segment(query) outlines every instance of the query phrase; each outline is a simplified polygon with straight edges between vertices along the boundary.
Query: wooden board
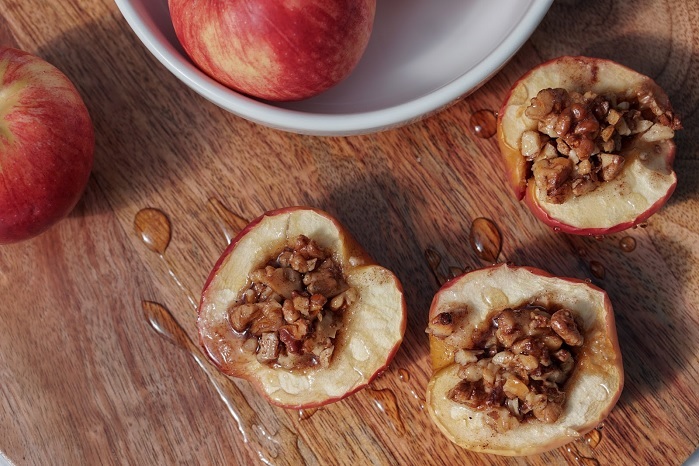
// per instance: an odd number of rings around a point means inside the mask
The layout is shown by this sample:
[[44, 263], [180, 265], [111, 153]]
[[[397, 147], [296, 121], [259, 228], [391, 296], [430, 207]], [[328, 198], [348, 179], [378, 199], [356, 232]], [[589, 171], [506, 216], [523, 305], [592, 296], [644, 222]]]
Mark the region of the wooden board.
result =
[[[148, 54], [109, 0], [22, 1], [0, 0], [0, 43], [36, 53], [65, 71], [80, 89], [94, 119], [97, 143], [95, 168], [84, 197], [72, 215], [45, 234], [30, 241], [0, 248], [0, 451], [16, 464], [391, 464], [681, 464], [699, 445], [698, 353], [699, 237], [699, 86], [699, 40], [694, 32], [699, 19], [699, 2], [557, 1], [533, 36], [504, 69], [479, 90], [443, 112], [408, 126], [377, 134], [342, 138], [318, 138], [270, 130], [226, 113], [188, 90]], [[438, 284], [426, 257], [427, 249], [441, 257], [440, 274], [449, 274], [449, 267], [474, 268], [485, 265], [468, 244], [471, 222], [480, 216], [495, 220], [505, 241], [499, 260], [540, 267], [560, 275], [591, 279], [607, 290], [615, 306], [626, 372], [626, 386], [618, 405], [595, 438], [531, 458], [507, 458], [469, 453], [449, 443], [431, 423], [422, 403], [430, 371], [425, 330], [428, 307]], [[296, 204], [314, 205], [337, 216], [379, 262], [395, 271], [404, 285], [410, 314], [405, 341], [389, 370], [365, 391], [314, 412], [287, 411], [269, 406], [245, 382], [223, 379], [190, 341], [196, 341], [195, 305], [207, 274], [238, 224], [230, 214], [249, 219], [269, 209]], [[654, 77], [668, 92], [686, 127], [678, 136], [678, 189], [668, 205], [644, 227], [599, 239], [558, 234], [540, 224], [508, 191], [494, 138], [480, 138], [469, 129], [470, 116], [480, 109], [497, 109], [511, 83], [530, 67], [561, 54], [583, 54], [614, 59]], [[133, 226], [136, 214], [144, 208], [160, 209], [170, 222], [171, 239], [160, 251], [150, 249]], [[623, 252], [618, 242], [628, 235], [636, 241], [635, 251]], [[591, 274], [590, 261], [600, 262], [606, 271], [603, 280]], [[160, 338], [153, 325], [170, 339]]]

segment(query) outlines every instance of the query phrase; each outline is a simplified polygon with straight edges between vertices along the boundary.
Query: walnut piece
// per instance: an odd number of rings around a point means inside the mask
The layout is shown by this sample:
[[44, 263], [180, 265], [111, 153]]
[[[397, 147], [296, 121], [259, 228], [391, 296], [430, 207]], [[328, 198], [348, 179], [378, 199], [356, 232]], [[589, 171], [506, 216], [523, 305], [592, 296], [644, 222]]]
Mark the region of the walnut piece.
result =
[[315, 366], [326, 367], [331, 363], [335, 346], [334, 341], [342, 325], [342, 312], [358, 299], [357, 291], [348, 285], [340, 267], [332, 257], [331, 253], [320, 248], [316, 242], [301, 234], [266, 265], [251, 272], [249, 276], [250, 285], [241, 293], [240, 298], [227, 310], [230, 326], [246, 340], [244, 348], [255, 353], [258, 360], [263, 363], [292, 370]]
[[[472, 343], [473, 347], [461, 348], [455, 352], [454, 362], [459, 365], [460, 382], [448, 392], [448, 399], [486, 413], [489, 424], [501, 433], [529, 421], [553, 423], [562, 415], [566, 395], [563, 387], [575, 368], [575, 348], [582, 346], [584, 338], [571, 310], [563, 309], [551, 310], [536, 306], [526, 306], [518, 309], [506, 309], [490, 314], [490, 328], [485, 328]], [[450, 324], [453, 320], [448, 312], [435, 317], [430, 326], [436, 328]]]
[[680, 120], [672, 112], [661, 109], [649, 90], [641, 90], [630, 100], [623, 100], [615, 95], [600, 95], [590, 92], [584, 94], [560, 88], [548, 88], [540, 91], [531, 99], [524, 115], [536, 122], [537, 130], [523, 131], [520, 142], [520, 150], [524, 158], [531, 163], [532, 175], [538, 189], [545, 192], [548, 202], [563, 203], [571, 196], [581, 196], [593, 191], [602, 183], [613, 180], [622, 172], [625, 160], [620, 151], [628, 138], [638, 138], [646, 142], [656, 142], [673, 138], [674, 131], [681, 128]]

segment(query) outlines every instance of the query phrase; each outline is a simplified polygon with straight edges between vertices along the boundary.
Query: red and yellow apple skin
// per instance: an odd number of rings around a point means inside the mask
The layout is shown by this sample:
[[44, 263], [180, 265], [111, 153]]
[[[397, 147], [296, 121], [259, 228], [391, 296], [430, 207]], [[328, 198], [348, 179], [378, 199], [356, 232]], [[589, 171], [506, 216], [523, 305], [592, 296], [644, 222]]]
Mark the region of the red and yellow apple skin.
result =
[[11, 48], [0, 48], [0, 244], [16, 242], [38, 235], [69, 214], [80, 198], [89, 178], [93, 162], [94, 142], [93, 126], [87, 109], [80, 95], [70, 80], [59, 70], [39, 57]]
[[463, 274], [445, 283], [435, 295], [429, 313], [429, 322], [445, 311], [464, 312], [465, 319], [460, 322], [463, 340], [469, 340], [482, 328], [487, 318], [492, 312], [534, 303], [545, 302], [570, 309], [581, 319], [585, 340], [583, 347], [578, 351], [575, 371], [565, 385], [567, 400], [561, 417], [552, 424], [531, 421], [505, 432], [498, 432], [486, 422], [484, 413], [450, 400], [446, 394], [461, 380], [458, 376], [459, 366], [453, 361], [457, 349], [445, 339], [429, 335], [433, 375], [427, 386], [426, 405], [430, 416], [442, 433], [459, 446], [473, 451], [508, 456], [525, 456], [545, 452], [577, 439], [593, 429], [609, 415], [623, 390], [624, 376], [622, 357], [618, 342], [613, 308], [607, 294], [600, 288], [579, 279], [557, 277], [537, 268], [499, 264]]
[[[268, 212], [253, 221], [236, 236], [215, 265], [204, 287], [199, 308], [198, 325], [201, 345], [212, 362], [225, 374], [247, 380], [274, 405], [297, 409], [317, 407], [340, 400], [362, 389], [387, 368], [402, 343], [407, 321], [406, 307], [401, 283], [392, 272], [376, 264], [340, 222], [323, 211], [308, 207], [288, 207]], [[255, 356], [242, 350], [244, 339], [233, 330], [228, 320], [227, 310], [248, 283], [248, 274], [263, 265], [301, 233], [317, 242], [320, 247], [333, 251], [333, 258], [341, 267], [349, 285], [359, 291], [359, 299], [343, 312], [343, 326], [335, 342], [336, 349], [329, 367], [289, 371], [260, 363]]]
[[522, 200], [536, 217], [557, 231], [581, 235], [605, 235], [625, 230], [646, 221], [664, 205], [674, 192], [678, 180], [673, 169], [676, 147], [672, 139], [652, 144], [637, 138], [631, 141], [622, 149], [623, 155], [637, 150], [648, 154], [648, 159], [642, 162], [636, 157], [628, 157], [627, 165], [617, 179], [605, 183], [595, 191], [559, 205], [547, 202], [545, 193], [539, 192], [530, 176], [530, 167], [520, 150], [520, 139], [523, 131], [536, 129], [536, 123], [524, 115], [525, 109], [541, 89], [560, 88], [579, 92], [592, 91], [598, 94], [610, 93], [629, 97], [642, 90], [652, 94], [659, 106], [671, 112], [672, 108], [667, 94], [650, 78], [622, 65], [606, 59], [565, 56], [541, 64], [524, 74], [510, 89], [498, 114], [497, 137], [505, 168], [507, 180], [517, 199]]
[[293, 101], [308, 98], [321, 93], [345, 79], [357, 65], [367, 46], [373, 26], [377, 0], [243, 0], [223, 2], [218, 0], [169, 0], [170, 13], [178, 39], [193, 62], [208, 75], [229, 88], [257, 98], [273, 101]]

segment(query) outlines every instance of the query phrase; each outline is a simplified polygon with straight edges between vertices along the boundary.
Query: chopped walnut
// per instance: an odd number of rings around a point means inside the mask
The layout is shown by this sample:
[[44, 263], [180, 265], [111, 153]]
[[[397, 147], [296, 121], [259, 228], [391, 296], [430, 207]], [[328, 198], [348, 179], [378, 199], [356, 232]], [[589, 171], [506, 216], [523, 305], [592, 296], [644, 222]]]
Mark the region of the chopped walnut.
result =
[[342, 325], [342, 312], [358, 299], [357, 291], [348, 285], [340, 267], [328, 252], [319, 247], [315, 241], [301, 235], [264, 266], [251, 272], [249, 276], [250, 286], [241, 293], [239, 300], [228, 308], [228, 319], [232, 328], [247, 340], [243, 344], [243, 351], [255, 354], [259, 362], [292, 370], [314, 366], [326, 367], [331, 363], [335, 346], [334, 341]]
[[601, 165], [601, 178], [606, 181], [614, 179], [620, 172], [622, 169], [625, 161], [624, 156], [612, 154], [604, 153], [600, 155]]
[[571, 346], [581, 346], [583, 343], [583, 337], [580, 331], [571, 310], [563, 309], [555, 312], [551, 318], [551, 327], [563, 340], [567, 344]]
[[541, 159], [536, 161], [533, 165], [533, 170], [536, 184], [542, 189], [544, 189], [552, 202], [560, 203], [563, 202], [568, 191], [566, 182], [569, 180], [574, 168], [574, 164], [570, 158], [562, 157], [558, 157], [554, 159]]
[[614, 180], [622, 172], [625, 161], [621, 151], [628, 138], [637, 137], [646, 142], [656, 142], [674, 137], [674, 130], [682, 128], [679, 119], [671, 112], [660, 107], [649, 88], [640, 90], [635, 97], [625, 100], [615, 95], [600, 95], [590, 92], [583, 94], [558, 88], [548, 88], [538, 92], [525, 110], [525, 115], [536, 122], [538, 130], [528, 130], [523, 132], [520, 143], [521, 154], [530, 162], [534, 181], [538, 189], [545, 192], [548, 202], [563, 203], [571, 196], [581, 196], [593, 191], [602, 183]]
[[[470, 347], [457, 350], [454, 354], [454, 362], [459, 365], [460, 382], [446, 394], [451, 400], [487, 414], [486, 418], [491, 426], [501, 432], [514, 428], [524, 422], [535, 420], [546, 423], [555, 422], [562, 413], [566, 397], [564, 387], [575, 367], [575, 348], [582, 346], [584, 339], [573, 313], [567, 309], [559, 309], [554, 312], [537, 306], [528, 306], [518, 309], [505, 309], [494, 313], [489, 320], [491, 327], [482, 329]], [[441, 313], [431, 322], [430, 326], [449, 323], [453, 320], [450, 313]]]

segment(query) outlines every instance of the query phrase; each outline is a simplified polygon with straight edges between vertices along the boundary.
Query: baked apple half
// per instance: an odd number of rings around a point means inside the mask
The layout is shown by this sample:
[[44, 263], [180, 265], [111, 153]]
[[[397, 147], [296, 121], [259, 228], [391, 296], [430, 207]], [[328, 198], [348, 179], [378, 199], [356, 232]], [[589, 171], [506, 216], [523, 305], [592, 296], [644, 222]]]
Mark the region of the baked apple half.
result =
[[666, 94], [652, 79], [626, 67], [608, 60], [584, 57], [561, 57], [537, 66], [517, 81], [510, 91], [498, 115], [498, 139], [510, 182], [519, 200], [523, 198], [533, 213], [548, 225], [567, 233], [599, 235], [621, 231], [644, 221], [659, 209], [674, 192], [677, 179], [672, 167], [675, 154], [674, 132], [682, 127]]
[[611, 303], [604, 291], [584, 281], [555, 277], [539, 269], [501, 264], [464, 274], [446, 283], [434, 297], [429, 314], [430, 351], [434, 373], [427, 387], [426, 403], [432, 419], [443, 433], [453, 442], [469, 450], [511, 456], [536, 454], [555, 448], [576, 439], [596, 427], [614, 407], [623, 388], [623, 369]]
[[199, 308], [198, 325], [201, 344], [210, 358], [224, 374], [249, 380], [272, 404], [289, 408], [310, 408], [342, 399], [365, 386], [387, 367], [402, 342], [406, 325], [406, 309], [401, 284], [394, 274], [374, 262], [341, 224], [324, 211], [306, 207], [292, 207], [269, 212], [256, 219], [237, 235], [218, 261], [205, 284]]

